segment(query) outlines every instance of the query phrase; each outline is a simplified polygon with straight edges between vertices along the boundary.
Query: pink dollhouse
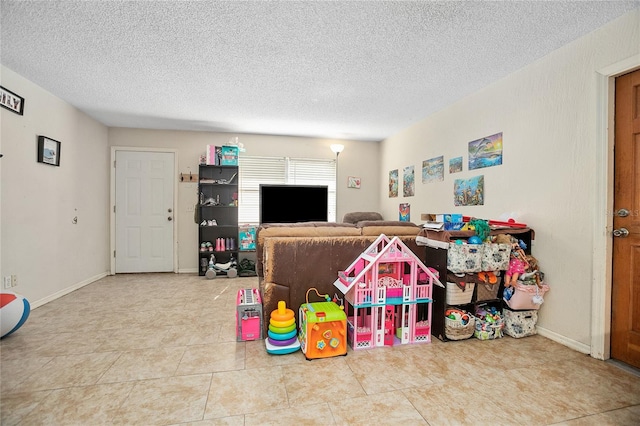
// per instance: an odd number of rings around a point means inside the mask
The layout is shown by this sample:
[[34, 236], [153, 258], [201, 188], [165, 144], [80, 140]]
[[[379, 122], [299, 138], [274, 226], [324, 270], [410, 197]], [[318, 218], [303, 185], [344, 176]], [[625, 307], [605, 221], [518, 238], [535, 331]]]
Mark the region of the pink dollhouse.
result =
[[440, 282], [435, 271], [429, 268], [397, 237], [390, 239], [382, 233], [345, 271], [340, 271], [334, 285], [343, 295], [347, 320], [348, 341], [354, 350], [366, 348], [431, 341], [432, 284], [444, 287]]

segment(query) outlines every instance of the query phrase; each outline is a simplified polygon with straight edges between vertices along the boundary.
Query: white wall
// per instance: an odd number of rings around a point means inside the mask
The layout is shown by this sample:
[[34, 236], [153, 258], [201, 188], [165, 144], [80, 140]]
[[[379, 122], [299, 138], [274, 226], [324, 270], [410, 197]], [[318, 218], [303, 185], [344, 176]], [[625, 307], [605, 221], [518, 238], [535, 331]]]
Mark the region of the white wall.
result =
[[[341, 143], [346, 147], [340, 155], [338, 167], [338, 221], [348, 211], [378, 211], [379, 201], [378, 143], [341, 140], [241, 134], [134, 129], [126, 128], [109, 128], [109, 145], [113, 147], [131, 147], [176, 149], [178, 153], [178, 173], [198, 173], [199, 156], [204, 153], [207, 144], [221, 145], [229, 141], [231, 137], [237, 136], [247, 150], [243, 155], [260, 156], [286, 156], [304, 158], [320, 158], [331, 159], [336, 157], [329, 148], [332, 143]], [[198, 246], [198, 227], [194, 222], [192, 209], [197, 200], [197, 183], [187, 183], [181, 182], [178, 186], [178, 272], [196, 272], [198, 267], [196, 250]], [[361, 189], [347, 189], [347, 176], [358, 176], [362, 178]]]
[[[2, 230], [0, 276], [17, 275], [19, 285], [12, 290], [24, 295], [34, 307], [106, 275], [108, 268], [108, 161], [107, 128], [51, 94], [5, 67], [1, 67], [1, 85], [25, 98], [24, 116], [20, 116], [5, 109], [0, 109], [1, 129], [0, 147], [2, 152], [0, 221]], [[60, 168], [37, 162], [37, 135], [44, 135], [61, 142]], [[71, 222], [77, 216], [77, 225]]]
[[[551, 288], [541, 308], [538, 326], [569, 340], [570, 344], [588, 352], [591, 338], [591, 290], [593, 261], [605, 261], [592, 258], [597, 182], [595, 175], [596, 165], [608, 159], [598, 158], [596, 122], [597, 116], [597, 70], [640, 53], [640, 10], [636, 10], [556, 51], [527, 67], [427, 118], [386, 140], [381, 144], [381, 176], [380, 186], [381, 210], [385, 216], [393, 215], [401, 202], [410, 202], [412, 219], [418, 221], [421, 213], [458, 213], [486, 219], [497, 219], [507, 212], [536, 229], [533, 253], [538, 259]], [[468, 171], [468, 142], [503, 131], [503, 165]], [[485, 177], [485, 206], [454, 207], [453, 196], [454, 179], [464, 179], [480, 175]], [[415, 197], [389, 198], [387, 192], [388, 171], [414, 165], [416, 172]], [[441, 155], [445, 157], [445, 182], [421, 184], [421, 161]], [[464, 168], [462, 173], [448, 174], [448, 160], [463, 155]]]

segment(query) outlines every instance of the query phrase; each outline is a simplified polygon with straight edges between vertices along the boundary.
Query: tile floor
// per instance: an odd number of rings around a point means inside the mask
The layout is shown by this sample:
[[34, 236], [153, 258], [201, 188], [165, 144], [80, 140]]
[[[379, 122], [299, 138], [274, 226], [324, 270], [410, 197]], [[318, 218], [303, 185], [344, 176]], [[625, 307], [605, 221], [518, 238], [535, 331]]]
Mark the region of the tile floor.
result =
[[452, 425], [640, 425], [640, 376], [574, 351], [538, 335], [516, 340], [509, 337], [492, 341], [469, 340], [445, 343], [435, 339], [432, 343], [349, 351], [348, 356], [307, 361], [301, 352], [279, 356], [266, 354], [263, 341], [236, 342], [234, 321], [236, 289], [257, 287], [257, 278], [207, 280], [194, 275], [156, 274], [124, 274], [105, 278], [32, 311], [27, 323], [16, 333], [0, 341], [1, 365], [1, 425], [269, 425], [357, 425], [361, 424]]

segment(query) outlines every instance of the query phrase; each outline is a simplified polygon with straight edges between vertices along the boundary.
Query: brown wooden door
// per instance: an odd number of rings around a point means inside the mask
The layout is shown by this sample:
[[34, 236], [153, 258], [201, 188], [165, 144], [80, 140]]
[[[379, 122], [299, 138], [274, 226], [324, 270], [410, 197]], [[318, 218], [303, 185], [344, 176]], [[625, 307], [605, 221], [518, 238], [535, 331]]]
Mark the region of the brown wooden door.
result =
[[640, 368], [640, 70], [616, 78], [615, 125], [615, 152], [614, 213], [612, 305], [611, 357], [633, 366]]

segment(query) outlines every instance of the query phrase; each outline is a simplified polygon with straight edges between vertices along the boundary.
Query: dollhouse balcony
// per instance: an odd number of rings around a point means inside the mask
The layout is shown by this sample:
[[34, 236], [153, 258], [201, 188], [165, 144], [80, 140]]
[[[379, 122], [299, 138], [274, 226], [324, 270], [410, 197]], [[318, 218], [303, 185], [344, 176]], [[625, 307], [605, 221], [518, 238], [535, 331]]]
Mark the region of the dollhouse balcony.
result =
[[431, 302], [432, 300], [431, 291], [432, 293], [432, 286], [428, 285], [417, 285], [416, 288], [416, 301], [418, 301]]

